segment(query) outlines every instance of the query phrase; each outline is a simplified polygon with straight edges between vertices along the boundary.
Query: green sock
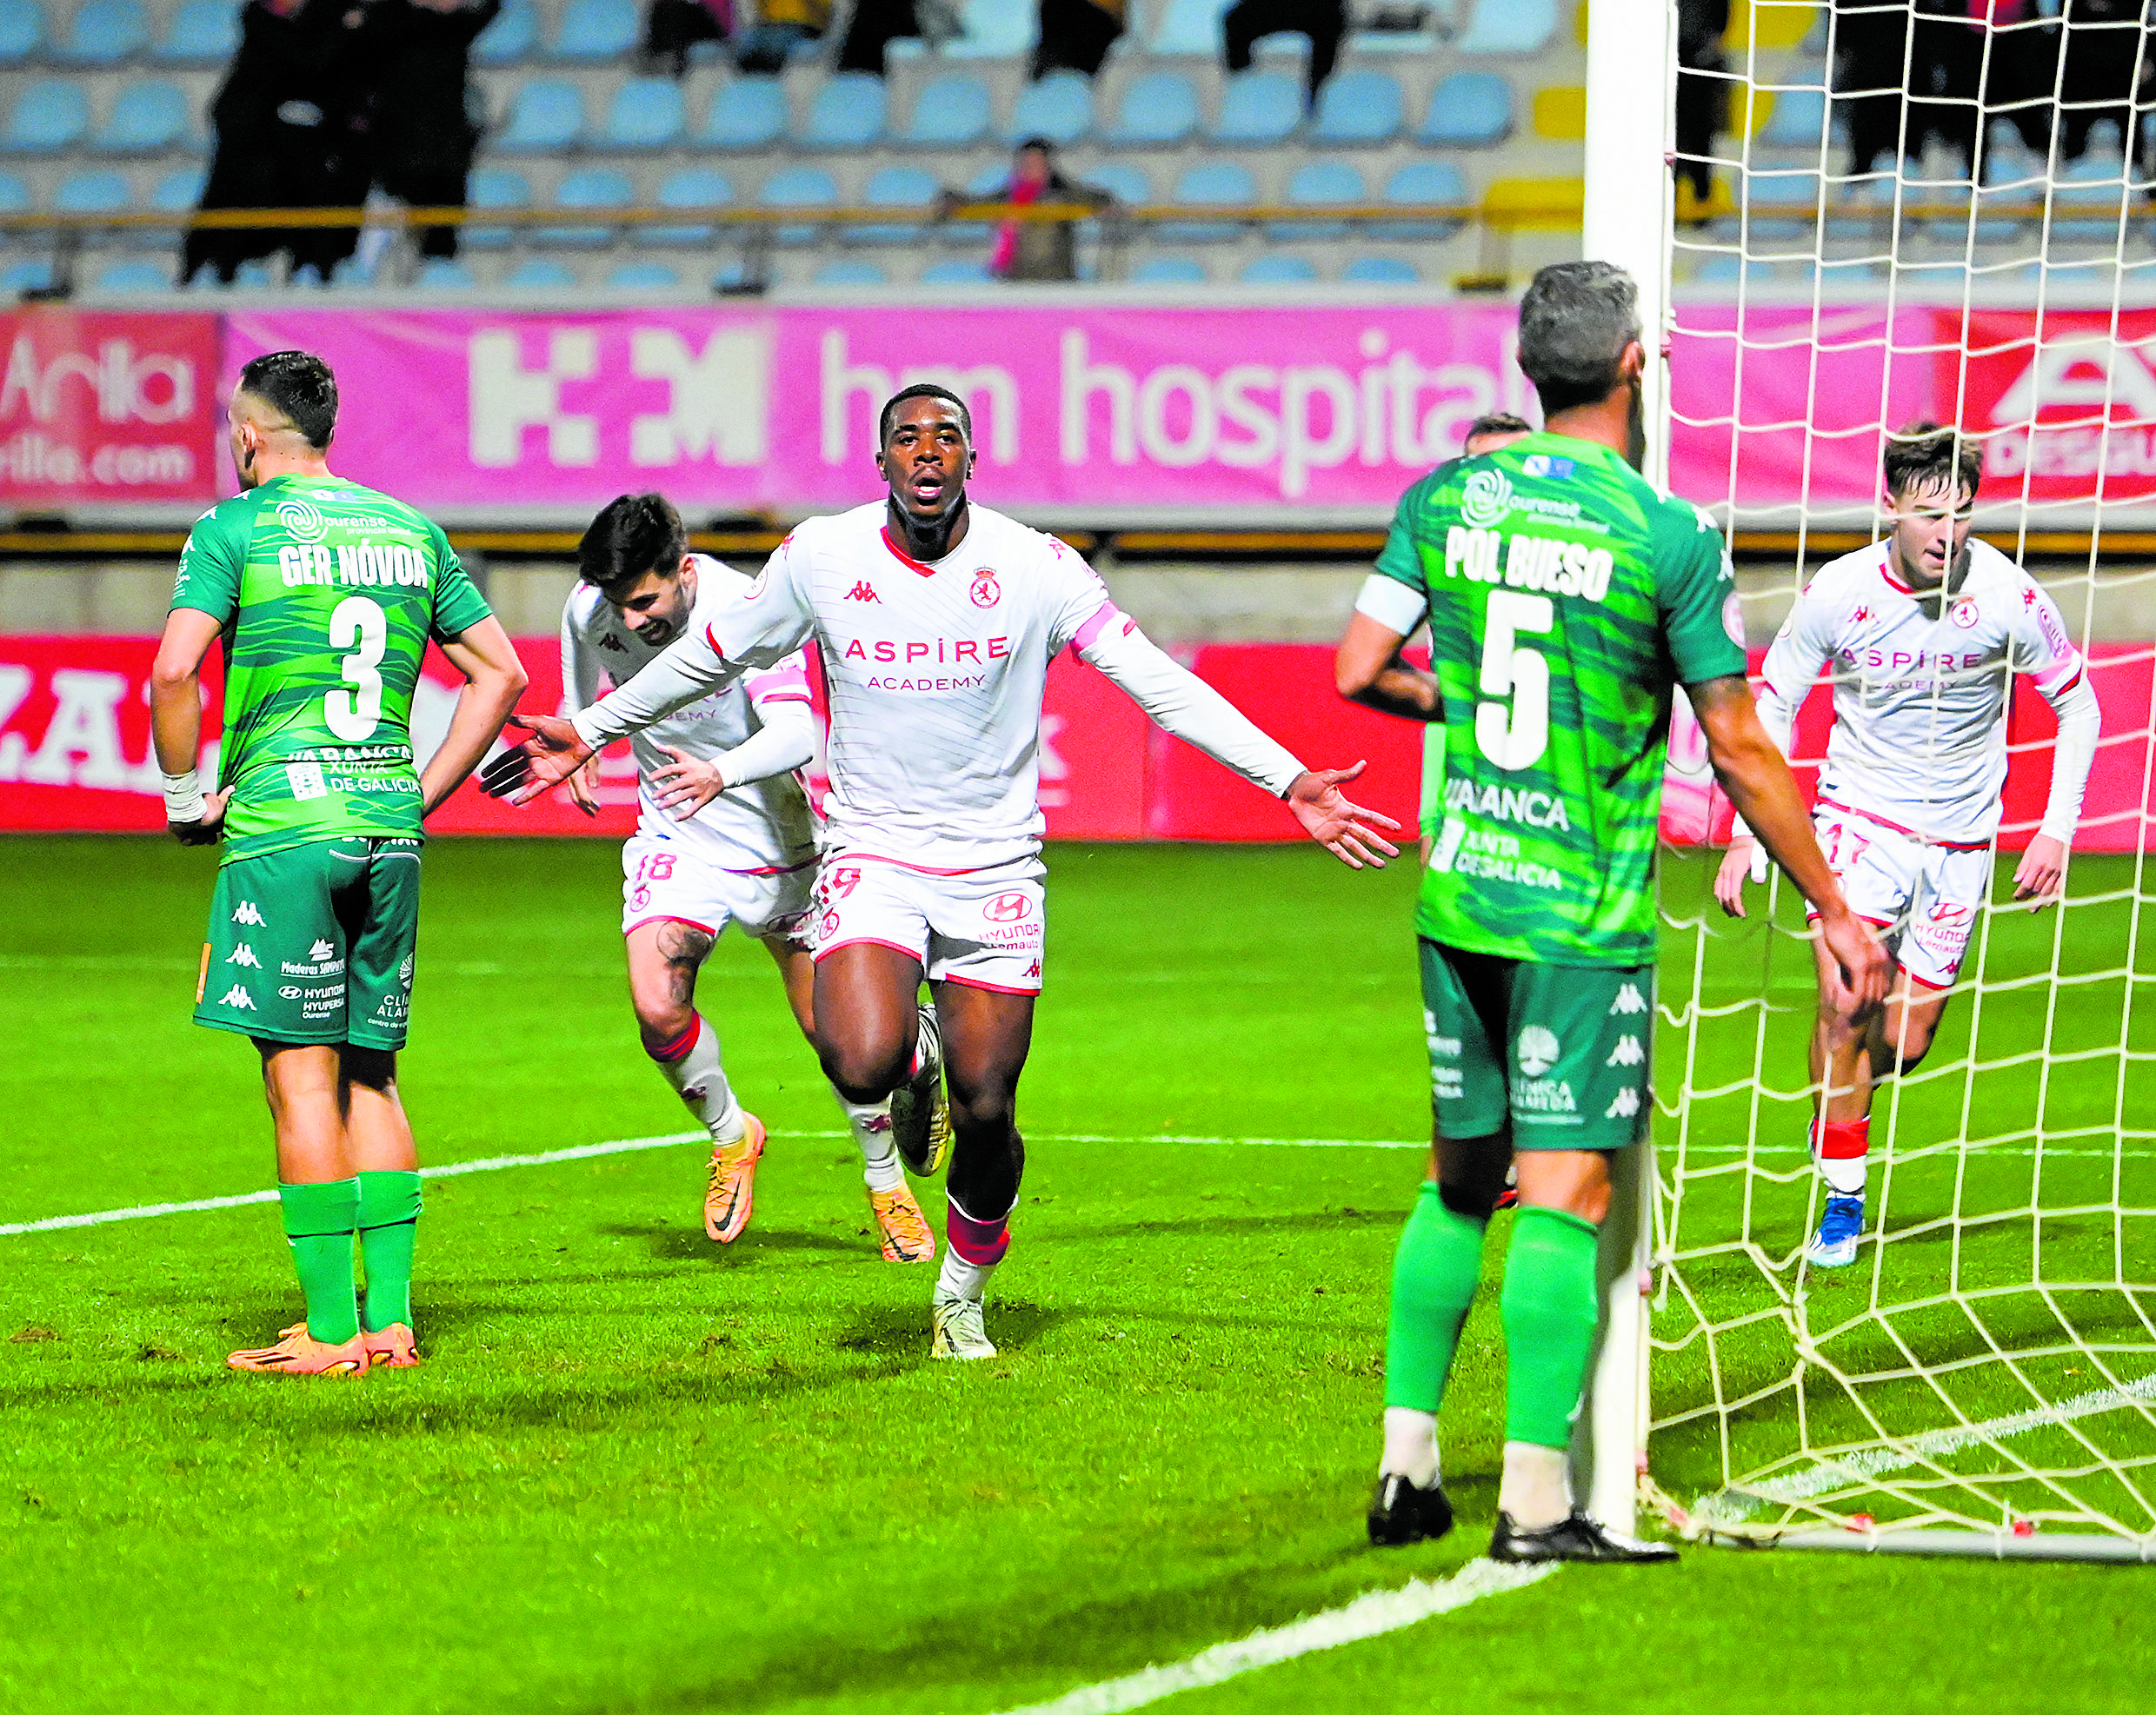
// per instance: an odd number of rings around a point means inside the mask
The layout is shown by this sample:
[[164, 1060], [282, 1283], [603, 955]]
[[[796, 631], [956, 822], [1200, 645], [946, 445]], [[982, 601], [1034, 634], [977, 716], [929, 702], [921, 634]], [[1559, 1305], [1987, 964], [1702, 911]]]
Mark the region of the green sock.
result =
[[359, 1181], [351, 1179], [325, 1183], [279, 1185], [279, 1194], [283, 1226], [305, 1300], [307, 1329], [315, 1339], [335, 1345], [350, 1340], [359, 1331], [356, 1307], [353, 1242], [359, 1202]]
[[1546, 1207], [1522, 1205], [1517, 1213], [1507, 1260], [1501, 1306], [1507, 1352], [1507, 1439], [1556, 1449], [1568, 1446], [1594, 1340], [1598, 1313], [1596, 1286], [1597, 1226], [1576, 1216]]
[[1434, 1413], [1438, 1412], [1463, 1324], [1477, 1286], [1487, 1221], [1464, 1216], [1447, 1207], [1434, 1182], [1426, 1182], [1400, 1240], [1394, 1261], [1386, 1367], [1386, 1405]]
[[417, 1218], [422, 1207], [421, 1175], [413, 1171], [368, 1171], [357, 1175], [359, 1245], [366, 1272], [365, 1321], [369, 1332], [378, 1332], [395, 1324], [411, 1325], [410, 1289]]

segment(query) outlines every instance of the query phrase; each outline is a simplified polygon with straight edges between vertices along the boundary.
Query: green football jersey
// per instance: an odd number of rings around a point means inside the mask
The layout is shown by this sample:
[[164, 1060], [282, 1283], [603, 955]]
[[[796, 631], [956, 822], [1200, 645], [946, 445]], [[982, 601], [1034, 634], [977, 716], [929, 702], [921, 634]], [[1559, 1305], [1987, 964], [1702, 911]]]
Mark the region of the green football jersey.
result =
[[1376, 569], [1423, 596], [1432, 628], [1433, 666], [1443, 698], [1437, 828], [1416, 910], [1419, 934], [1466, 950], [1557, 964], [1647, 964], [1655, 952], [1654, 866], [1672, 687], [1746, 672], [1740, 620], [1727, 548], [1713, 522], [1692, 505], [1660, 495], [1609, 448], [1540, 432], [1494, 452], [1441, 466], [1405, 494]]
[[331, 838], [420, 836], [421, 795], [409, 728], [411, 704], [429, 638], [447, 641], [490, 613], [437, 526], [400, 502], [338, 477], [280, 476], [220, 505], [196, 521], [181, 556], [171, 607], [203, 611], [222, 623], [225, 676], [219, 784], [234, 788], [225, 821], [224, 861]]

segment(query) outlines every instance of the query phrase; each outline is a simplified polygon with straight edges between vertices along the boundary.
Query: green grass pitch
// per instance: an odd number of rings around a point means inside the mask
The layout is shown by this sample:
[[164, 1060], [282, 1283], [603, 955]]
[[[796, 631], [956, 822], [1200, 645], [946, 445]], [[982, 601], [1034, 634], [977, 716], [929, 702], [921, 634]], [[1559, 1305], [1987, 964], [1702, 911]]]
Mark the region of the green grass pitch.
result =
[[[701, 991], [737, 1083], [774, 1131], [751, 1233], [725, 1251], [701, 1237], [701, 1151], [689, 1146], [433, 1180], [421, 1238], [420, 1370], [312, 1383], [228, 1374], [221, 1359], [296, 1313], [274, 1208], [258, 1206], [0, 1239], [0, 1709], [29, 1712], [910, 1712], [993, 1715], [1461, 1565], [1483, 1546], [1494, 1499], [1503, 1382], [1491, 1294], [1477, 1306], [1447, 1417], [1446, 1463], [1464, 1524], [1443, 1544], [1380, 1555], [1364, 1545], [1390, 1251], [1421, 1168], [1412, 1150], [1174, 1144], [1162, 1135], [1408, 1140], [1426, 1126], [1427, 1090], [1407, 922], [1413, 866], [1358, 876], [1308, 849], [1054, 848], [1049, 982], [1021, 1103], [1030, 1160], [1014, 1250], [991, 1305], [1001, 1361], [958, 1370], [926, 1359], [927, 1273], [882, 1263], [871, 1244], [852, 1151], [760, 950], [722, 942]], [[1890, 1561], [1695, 1550], [1674, 1569], [1577, 1570], [1420, 1625], [1172, 1698], [1170, 1710], [1570, 1709], [2138, 1710], [2147, 1705], [2151, 1573], [2081, 1566]], [[268, 1125], [244, 1044], [187, 1022], [212, 858], [143, 839], [0, 842], [1, 1221], [256, 1190], [272, 1177]], [[601, 842], [440, 842], [429, 853], [415, 1035], [403, 1078], [425, 1159], [435, 1164], [682, 1130], [682, 1110], [637, 1052], [620, 967], [616, 850]], [[2046, 1093], [2028, 1064], [1913, 1094], [1907, 1127], [1950, 1121], [1973, 1099], [1990, 1130], [2047, 1101], [2046, 1126], [2076, 1124], [2100, 1067]], [[1738, 935], [1699, 981], [1727, 1000], [1773, 983], [1775, 1054], [1795, 1052], [1802, 968]], [[1982, 1015], [1980, 1058], [2027, 1050], [2027, 1032], [2094, 1033], [2093, 999], [2048, 1024], [2035, 989]], [[1655, 1455], [1661, 1481], [1687, 1496], [1717, 1480], [1709, 1450], [1679, 1435]], [[1752, 1038], [1703, 1031], [1702, 1089], [1750, 1064]], [[2073, 927], [2092, 970], [2125, 963], [2126, 917]], [[1702, 1100], [1694, 1141], [1747, 1129], [1749, 1098]], [[1760, 1228], [1799, 1230], [1807, 1187], [1760, 1188]], [[2079, 861], [2077, 890], [2126, 886], [2125, 866]], [[2026, 956], [2048, 969], [2050, 923], [2015, 921]], [[1673, 953], [1664, 998], [1682, 1005], [1694, 976]], [[1700, 1220], [1732, 1178], [1699, 1180]]]

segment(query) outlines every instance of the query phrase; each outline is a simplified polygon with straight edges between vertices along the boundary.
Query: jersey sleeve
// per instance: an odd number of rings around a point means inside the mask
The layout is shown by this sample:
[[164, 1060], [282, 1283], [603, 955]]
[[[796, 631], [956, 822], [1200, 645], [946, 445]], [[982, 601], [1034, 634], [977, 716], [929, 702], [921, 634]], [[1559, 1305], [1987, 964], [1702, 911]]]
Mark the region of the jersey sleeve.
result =
[[218, 508], [201, 516], [191, 530], [179, 558], [170, 608], [202, 611], [225, 625], [236, 615], [247, 546], [242, 531]]
[[583, 588], [575, 589], [564, 605], [560, 635], [563, 714], [572, 715], [590, 706], [598, 695], [604, 668], [577, 613]]
[[814, 619], [808, 583], [808, 552], [798, 530], [783, 540], [755, 578], [717, 608], [705, 628], [704, 641], [722, 660], [754, 668], [769, 668], [798, 651], [812, 633]]
[[2056, 705], [2085, 671], [2084, 657], [2067, 635], [2061, 613], [2053, 600], [2033, 580], [2023, 580], [2020, 611], [2011, 628], [2008, 645], [2009, 661], [2014, 670], [2028, 676], [2046, 700]]
[[1426, 602], [1428, 589], [1427, 568], [1421, 549], [1421, 527], [1427, 513], [1425, 497], [1433, 484], [1444, 475], [1446, 467], [1417, 482], [1402, 495], [1374, 565], [1374, 575], [1398, 583]]
[[1041, 537], [1041, 548], [1048, 565], [1044, 568], [1050, 595], [1049, 651], [1050, 657], [1073, 643], [1088, 644], [1116, 610], [1101, 577], [1073, 550], [1055, 538]]
[[769, 705], [792, 702], [808, 705], [812, 701], [804, 654], [797, 650], [772, 667], [748, 674], [743, 681], [744, 690], [753, 707], [761, 711]]
[[1678, 502], [1666, 505], [1655, 536], [1654, 578], [1657, 606], [1668, 652], [1680, 681], [1690, 687], [1717, 678], [1746, 674], [1747, 660], [1733, 565], [1721, 535], [1705, 514]]
[[1794, 718], [1815, 683], [1820, 669], [1834, 653], [1836, 605], [1813, 585], [1800, 592], [1768, 650], [1763, 664], [1762, 718], [1787, 754]]
[[464, 570], [444, 534], [429, 522], [429, 529], [436, 558], [435, 602], [431, 633], [437, 644], [449, 642], [468, 628], [489, 616], [492, 610]]

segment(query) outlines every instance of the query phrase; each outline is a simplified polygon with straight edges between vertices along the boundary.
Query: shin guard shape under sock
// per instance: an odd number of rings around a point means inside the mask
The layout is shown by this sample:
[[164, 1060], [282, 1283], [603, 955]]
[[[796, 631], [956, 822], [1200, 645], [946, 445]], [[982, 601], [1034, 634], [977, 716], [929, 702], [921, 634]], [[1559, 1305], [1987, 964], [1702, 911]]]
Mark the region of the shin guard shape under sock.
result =
[[279, 1185], [282, 1220], [305, 1300], [307, 1329], [314, 1339], [334, 1346], [350, 1340], [358, 1333], [353, 1240], [356, 1226], [359, 1192], [356, 1178], [324, 1183]]
[[1551, 1448], [1567, 1447], [1580, 1401], [1597, 1321], [1596, 1265], [1597, 1226], [1578, 1216], [1547, 1207], [1524, 1205], [1518, 1211], [1507, 1255], [1501, 1306], [1507, 1347], [1507, 1439]]
[[1439, 1410], [1461, 1333], [1478, 1284], [1487, 1221], [1463, 1215], [1444, 1206], [1437, 1184], [1426, 1181], [1401, 1238], [1394, 1260], [1386, 1364], [1386, 1405], [1434, 1413]]
[[410, 1288], [417, 1220], [422, 1209], [422, 1180], [416, 1171], [363, 1171], [358, 1176], [358, 1225], [360, 1250], [366, 1279], [363, 1326], [373, 1333], [396, 1324], [411, 1326]]

